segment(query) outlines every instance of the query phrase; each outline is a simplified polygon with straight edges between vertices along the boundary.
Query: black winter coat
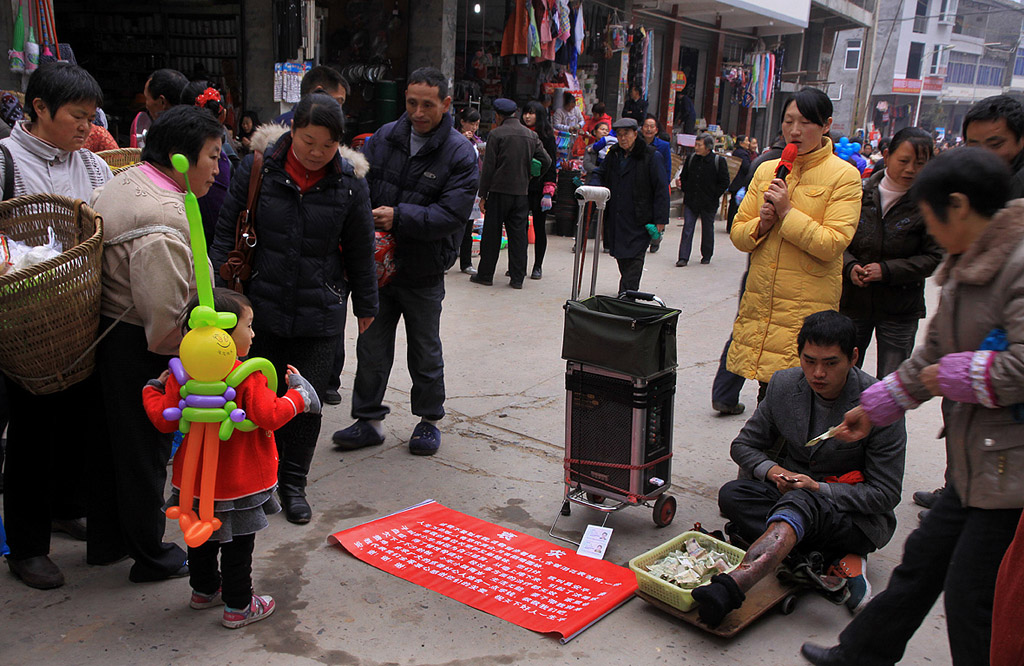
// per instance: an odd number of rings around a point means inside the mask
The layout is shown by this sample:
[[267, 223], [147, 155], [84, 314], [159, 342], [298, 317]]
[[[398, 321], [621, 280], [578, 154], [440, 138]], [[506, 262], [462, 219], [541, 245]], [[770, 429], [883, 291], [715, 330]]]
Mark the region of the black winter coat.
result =
[[725, 157], [712, 153], [702, 156], [695, 153], [685, 160], [680, 177], [681, 188], [684, 193], [684, 205], [694, 211], [698, 212], [717, 209], [722, 195], [729, 186], [729, 177], [728, 164]]
[[554, 185], [557, 181], [557, 171], [556, 167], [557, 149], [554, 136], [549, 134], [545, 136], [538, 135], [545, 151], [550, 157], [551, 161], [550, 166], [537, 177], [531, 179], [529, 185], [529, 192], [531, 195], [542, 191], [545, 184], [550, 182]]
[[736, 147], [732, 152], [732, 156], [741, 159], [741, 164], [735, 176], [729, 186], [728, 191], [734, 194], [742, 187], [749, 182], [752, 173], [751, 168], [751, 156], [748, 150], [741, 147]]
[[631, 151], [627, 153], [619, 144], [612, 147], [602, 164], [594, 170], [588, 180], [589, 184], [607, 187], [611, 194], [604, 216], [604, 234], [613, 257], [624, 259], [643, 257], [650, 243], [650, 237], [645, 224], [665, 225], [668, 221], [669, 199], [668, 176], [665, 172], [663, 160], [656, 150], [638, 137]]
[[372, 208], [383, 206], [394, 207], [393, 233], [395, 240], [396, 272], [390, 284], [405, 286], [431, 286], [441, 282], [444, 271], [452, 266], [457, 256], [464, 228], [473, 208], [479, 180], [477, 153], [472, 143], [454, 129], [451, 114], [445, 113], [439, 126], [415, 157], [410, 157], [411, 123], [407, 114], [381, 128], [364, 143], [363, 153], [370, 165], [368, 180]]
[[[852, 318], [870, 320], [903, 320], [924, 318], [926, 314], [924, 293], [925, 279], [933, 273], [943, 258], [941, 246], [928, 234], [925, 223], [916, 206], [906, 194], [892, 205], [883, 218], [879, 186], [885, 174], [884, 170], [871, 176], [864, 184], [860, 222], [855, 235], [844, 256], [843, 285], [840, 311]], [[850, 274], [854, 265], [865, 265], [878, 262], [882, 269], [882, 280], [860, 288], [852, 283]]]
[[[351, 291], [355, 316], [374, 317], [378, 309], [373, 224], [365, 175], [366, 168], [359, 155], [343, 147], [350, 159], [337, 155], [328, 166], [326, 175], [303, 195], [285, 170], [286, 156], [291, 147], [291, 132], [286, 132], [264, 152], [264, 173], [256, 210], [254, 226], [258, 240], [253, 262], [253, 274], [245, 290], [253, 305], [255, 325], [281, 337], [319, 337], [343, 334], [347, 292]], [[221, 210], [210, 255], [213, 266], [218, 269], [234, 246], [237, 214], [245, 207], [253, 155], [242, 160]]]
[[549, 155], [537, 133], [523, 125], [518, 118], [512, 117], [505, 120], [489, 134], [480, 178], [479, 193], [480, 198], [486, 200], [491, 192], [525, 197], [529, 192], [531, 177], [531, 163], [534, 158], [541, 163], [541, 174], [547, 171], [553, 162], [553, 157]]

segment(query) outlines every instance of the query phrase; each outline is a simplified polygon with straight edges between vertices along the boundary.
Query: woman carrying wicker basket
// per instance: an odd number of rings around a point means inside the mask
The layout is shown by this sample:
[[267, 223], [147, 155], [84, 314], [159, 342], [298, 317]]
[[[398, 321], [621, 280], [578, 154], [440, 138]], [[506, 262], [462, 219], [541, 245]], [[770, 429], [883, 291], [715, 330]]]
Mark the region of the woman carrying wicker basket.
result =
[[99, 479], [93, 494], [93, 505], [100, 509], [90, 514], [90, 532], [102, 530], [107, 551], [101, 558], [108, 561], [126, 553], [135, 559], [128, 578], [136, 583], [187, 575], [186, 554], [177, 544], [163, 542], [165, 519], [161, 510], [171, 441], [154, 432], [142, 407], [141, 387], [164, 370], [171, 356], [176, 356], [182, 333], [176, 321], [196, 286], [185, 206], [185, 177], [171, 167], [171, 154], [182, 153], [189, 159], [188, 179], [196, 196], [205, 195], [217, 176], [223, 129], [210, 113], [184, 104], [162, 113], [149, 131], [140, 164], [126, 169], [93, 194], [93, 207], [103, 216], [105, 227], [100, 330], [109, 330], [98, 347], [97, 362], [110, 437], [95, 456], [107, 478]]
[[[47, 589], [64, 585], [64, 575], [49, 557], [51, 521], [58, 520], [81, 537], [82, 525], [69, 521], [86, 515], [81, 469], [92, 437], [101, 438], [102, 427], [90, 428], [93, 410], [98, 407], [96, 383], [93, 377], [56, 393], [34, 395], [5, 375], [11, 415], [7, 440], [4, 502], [5, 522], [10, 552], [6, 559], [13, 574], [32, 588]], [[22, 195], [52, 194], [87, 200], [93, 189], [113, 177], [105, 162], [83, 147], [95, 110], [102, 100], [102, 91], [91, 75], [76, 65], [60, 62], [40, 66], [29, 79], [25, 107], [27, 118], [14, 126], [11, 136], [0, 141], [0, 186], [3, 200]]]

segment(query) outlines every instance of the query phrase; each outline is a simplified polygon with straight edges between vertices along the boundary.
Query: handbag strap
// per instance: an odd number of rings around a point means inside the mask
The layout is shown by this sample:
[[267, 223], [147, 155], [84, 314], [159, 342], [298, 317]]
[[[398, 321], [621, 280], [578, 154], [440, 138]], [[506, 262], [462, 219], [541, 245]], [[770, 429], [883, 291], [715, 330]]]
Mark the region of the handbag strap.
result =
[[250, 173], [249, 184], [246, 208], [249, 211], [250, 225], [255, 208], [262, 182], [264, 157], [262, 152], [255, 151], [253, 163]]

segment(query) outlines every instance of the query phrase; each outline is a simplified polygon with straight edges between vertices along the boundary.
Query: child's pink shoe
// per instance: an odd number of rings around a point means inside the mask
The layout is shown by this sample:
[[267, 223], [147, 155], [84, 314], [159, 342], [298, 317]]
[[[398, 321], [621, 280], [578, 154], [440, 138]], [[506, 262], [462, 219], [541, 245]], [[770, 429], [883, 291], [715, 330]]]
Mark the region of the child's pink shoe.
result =
[[272, 614], [275, 608], [275, 603], [272, 597], [264, 595], [264, 596], [253, 594], [249, 607], [241, 610], [232, 609], [225, 606], [222, 623], [227, 628], [238, 628], [263, 619]]
[[214, 607], [222, 604], [221, 595], [221, 590], [219, 589], [211, 595], [206, 595], [193, 590], [189, 604], [192, 609], [205, 609]]

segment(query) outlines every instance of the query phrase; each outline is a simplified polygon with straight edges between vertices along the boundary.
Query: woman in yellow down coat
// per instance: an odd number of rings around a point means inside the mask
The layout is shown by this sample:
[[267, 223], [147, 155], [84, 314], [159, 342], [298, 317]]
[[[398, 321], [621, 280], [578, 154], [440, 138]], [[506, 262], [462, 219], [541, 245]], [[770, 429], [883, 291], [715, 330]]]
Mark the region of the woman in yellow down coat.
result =
[[855, 235], [860, 215], [862, 192], [858, 169], [833, 154], [832, 142], [827, 136], [832, 123], [832, 103], [822, 91], [805, 87], [786, 103], [781, 127], [785, 140], [798, 146], [798, 155], [785, 182], [774, 178], [779, 159], [766, 162], [757, 169], [731, 228], [731, 240], [738, 249], [751, 255], [745, 289], [735, 323], [726, 367], [733, 373], [763, 383], [759, 400], [774, 371], [798, 366], [797, 335], [805, 316], [823, 310], [838, 310], [842, 288], [843, 253]]

